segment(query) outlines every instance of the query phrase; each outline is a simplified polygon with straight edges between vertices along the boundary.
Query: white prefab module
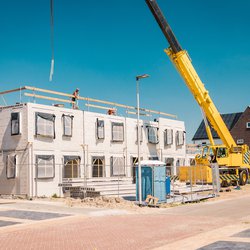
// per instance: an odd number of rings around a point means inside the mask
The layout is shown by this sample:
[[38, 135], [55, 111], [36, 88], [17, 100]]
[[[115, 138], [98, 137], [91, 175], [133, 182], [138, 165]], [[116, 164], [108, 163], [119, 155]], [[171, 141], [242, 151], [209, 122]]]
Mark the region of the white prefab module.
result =
[[[21, 194], [29, 197], [40, 196], [63, 196], [65, 191], [64, 180], [76, 180], [82, 182], [92, 183], [91, 187], [95, 187], [96, 181], [103, 179], [120, 181], [125, 179], [132, 184], [135, 179], [135, 170], [134, 166], [137, 161], [137, 120], [131, 118], [53, 106], [31, 103], [25, 103], [12, 106], [0, 107], [0, 194]], [[145, 160], [161, 160], [168, 166], [185, 165], [186, 150], [184, 122], [172, 119], [158, 118], [157, 121], [140, 120], [140, 130], [141, 136], [140, 145], [141, 157]], [[172, 174], [176, 174], [176, 168], [172, 167]]]

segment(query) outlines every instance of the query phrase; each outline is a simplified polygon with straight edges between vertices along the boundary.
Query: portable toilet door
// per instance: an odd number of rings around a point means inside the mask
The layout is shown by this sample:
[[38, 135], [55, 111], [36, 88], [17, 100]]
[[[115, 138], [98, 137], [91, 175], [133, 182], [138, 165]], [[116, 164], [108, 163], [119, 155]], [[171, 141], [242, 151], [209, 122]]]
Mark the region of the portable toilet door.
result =
[[[153, 195], [153, 183], [152, 168], [148, 166], [142, 166], [141, 169], [141, 182], [142, 190], [142, 201], [146, 200], [148, 194], [149, 195]], [[139, 200], [139, 194], [138, 190], [139, 186], [138, 179], [138, 168], [136, 168], [136, 199]]]
[[166, 167], [164, 166], [155, 166], [157, 167], [153, 167], [153, 172], [154, 178], [153, 185], [153, 196], [158, 198], [160, 202], [161, 201], [166, 201]]

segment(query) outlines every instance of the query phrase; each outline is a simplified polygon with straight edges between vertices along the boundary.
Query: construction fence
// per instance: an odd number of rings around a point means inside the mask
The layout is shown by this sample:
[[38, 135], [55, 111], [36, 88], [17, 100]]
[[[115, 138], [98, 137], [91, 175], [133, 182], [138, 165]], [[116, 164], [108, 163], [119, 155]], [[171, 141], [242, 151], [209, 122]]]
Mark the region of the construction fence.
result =
[[[8, 163], [0, 166], [1, 171], [0, 178], [0, 194], [18, 194], [24, 190], [30, 190], [31, 188], [27, 185], [32, 185], [32, 195], [36, 197], [43, 196], [51, 196], [54, 194], [64, 197], [81, 198], [103, 196], [115, 196], [134, 201], [138, 200], [138, 183], [139, 177], [137, 171], [137, 166], [126, 166], [118, 164], [104, 165], [100, 162], [96, 162], [94, 165], [80, 164], [71, 161], [70, 164], [53, 164], [53, 159], [42, 159], [37, 163], [32, 165]], [[219, 191], [220, 182], [219, 177], [218, 170], [209, 171], [208, 167], [200, 166], [166, 166], [160, 178], [155, 166], [151, 174], [142, 176], [142, 191], [148, 195], [155, 196], [154, 189], [164, 197], [163, 202], [171, 203], [174, 202], [190, 202], [204, 199], [216, 196]]]

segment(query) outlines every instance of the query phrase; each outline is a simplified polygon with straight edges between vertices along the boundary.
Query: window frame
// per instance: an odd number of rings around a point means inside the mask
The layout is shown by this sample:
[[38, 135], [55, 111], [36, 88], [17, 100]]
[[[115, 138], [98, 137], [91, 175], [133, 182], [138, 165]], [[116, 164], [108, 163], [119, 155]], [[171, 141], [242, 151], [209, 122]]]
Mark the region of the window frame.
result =
[[[72, 115], [63, 114], [62, 116], [63, 122], [63, 136], [66, 137], [72, 137], [73, 135], [73, 120], [74, 116]], [[70, 124], [70, 134], [67, 134], [65, 133], [66, 129], [65, 130], [66, 126], [65, 117], [69, 117], [71, 119]]]
[[[91, 159], [92, 174], [92, 178], [101, 178], [105, 177], [105, 156], [92, 156]], [[94, 167], [97, 167], [98, 169], [98, 173], [97, 175], [99, 176], [95, 176], [93, 175], [94, 169]], [[97, 160], [99, 160], [103, 163], [99, 165], [100, 164], [96, 164], [94, 161]], [[102, 175], [99, 175], [99, 168], [102, 168]]]
[[[67, 179], [81, 178], [81, 157], [78, 155], [63, 155], [63, 160], [64, 164], [63, 165], [63, 169], [62, 178]], [[66, 173], [69, 173], [66, 171], [66, 167], [69, 168], [70, 168], [71, 175], [70, 177], [66, 177]], [[74, 168], [76, 165], [76, 171], [77, 175], [75, 177], [74, 174]], [[73, 163], [73, 161], [76, 161], [76, 164]], [[71, 165], [67, 165], [70, 163], [71, 161]]]
[[244, 143], [244, 139], [237, 139], [236, 143], [238, 144], [236, 145], [243, 145]]
[[[97, 117], [96, 124], [96, 135], [97, 139], [102, 140], [106, 139], [105, 138], [105, 121], [102, 119], [98, 119]], [[103, 137], [101, 137], [99, 132], [99, 128], [102, 128], [103, 129], [102, 133], [103, 131]], [[101, 127], [100, 123], [104, 123], [103, 124]]]
[[[165, 148], [167, 146], [173, 145], [174, 142], [173, 137], [173, 129], [167, 128], [169, 129], [165, 129], [164, 132], [164, 144]], [[168, 131], [170, 131], [171, 135], [170, 136], [171, 140], [169, 143], [168, 138], [169, 138], [168, 135]]]
[[[35, 115], [35, 134], [36, 136], [50, 138], [55, 139], [55, 120], [56, 116], [54, 114], [48, 113], [36, 112]], [[53, 122], [53, 135], [40, 134], [38, 131], [38, 117], [40, 117], [42, 119], [46, 121], [50, 121]]]
[[[157, 127], [151, 126], [147, 126], [148, 140], [148, 142], [153, 144], [157, 144], [159, 143], [159, 139], [158, 132], [159, 128]], [[155, 135], [156, 136], [156, 140], [154, 141], [153, 142], [150, 138], [151, 134], [150, 136], [150, 130], [156, 131], [155, 132], [154, 136]]]
[[[17, 173], [16, 169], [17, 165], [17, 155], [15, 154], [13, 155], [9, 154], [11, 155], [7, 155], [6, 160], [6, 178], [9, 179], [15, 179], [16, 177], [16, 173]], [[14, 165], [13, 166], [9, 166], [9, 159], [10, 157], [14, 157], [14, 163], [13, 161]], [[13, 174], [14, 175], [9, 176], [8, 173], [9, 173], [8, 169], [10, 168], [14, 169]]]
[[[11, 115], [11, 136], [18, 135], [22, 134], [21, 133], [21, 126], [20, 128], [21, 122], [21, 117], [20, 112], [12, 112]], [[17, 133], [13, 133], [13, 121], [17, 121], [18, 125], [18, 131]], [[17, 113], [17, 119], [14, 119], [13, 116], [16, 115]]]
[[[126, 175], [125, 160], [125, 156], [111, 156], [110, 159], [110, 176], [113, 177], [125, 177]], [[124, 171], [122, 172], [124, 173], [120, 173], [120, 168], [119, 170], [119, 174], [113, 173], [115, 172], [114, 169], [114, 164], [115, 160], [119, 160], [117, 159], [123, 159], [123, 165], [122, 167]], [[121, 168], [120, 166], [117, 167]]]
[[[185, 135], [184, 137], [185, 132], [180, 130], [176, 131], [176, 145], [179, 146], [183, 146], [185, 143]], [[182, 137], [183, 142], [182, 140], [183, 143], [180, 143], [180, 136], [179, 138], [180, 134], [181, 132], [183, 139]]]
[[[119, 123], [121, 122], [112, 122], [112, 142], [124, 142], [124, 124], [123, 122]], [[122, 127], [122, 139], [114, 139], [114, 127]]]
[[[36, 155], [36, 179], [54, 179], [55, 175], [55, 155]], [[38, 170], [39, 166], [39, 159], [44, 160], [46, 160], [46, 158], [50, 160], [52, 159], [52, 174], [51, 176], [42, 176], [44, 177], [38, 176], [39, 172]], [[45, 165], [45, 168], [48, 166], [46, 165]], [[45, 169], [45, 173], [46, 173], [46, 169]], [[51, 159], [49, 159], [50, 157]]]

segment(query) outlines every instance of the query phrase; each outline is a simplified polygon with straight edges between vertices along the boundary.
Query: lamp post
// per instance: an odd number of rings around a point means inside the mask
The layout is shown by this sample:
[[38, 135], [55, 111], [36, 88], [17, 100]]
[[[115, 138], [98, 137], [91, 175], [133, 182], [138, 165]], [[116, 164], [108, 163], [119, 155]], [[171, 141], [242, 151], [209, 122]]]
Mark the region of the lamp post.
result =
[[140, 116], [139, 99], [139, 80], [144, 78], [148, 78], [150, 76], [147, 74], [142, 74], [144, 75], [140, 75], [136, 76], [136, 82], [137, 106], [137, 135], [138, 153], [138, 187], [139, 205], [143, 204], [142, 203], [142, 190], [141, 183], [141, 167], [140, 150], [140, 133], [139, 124]]

